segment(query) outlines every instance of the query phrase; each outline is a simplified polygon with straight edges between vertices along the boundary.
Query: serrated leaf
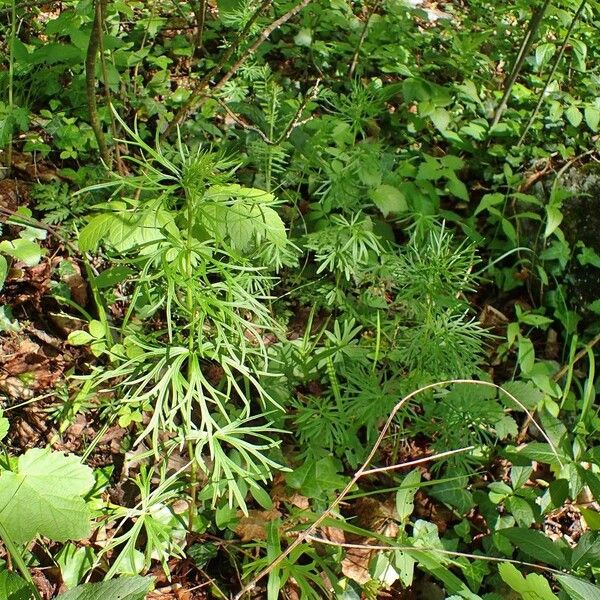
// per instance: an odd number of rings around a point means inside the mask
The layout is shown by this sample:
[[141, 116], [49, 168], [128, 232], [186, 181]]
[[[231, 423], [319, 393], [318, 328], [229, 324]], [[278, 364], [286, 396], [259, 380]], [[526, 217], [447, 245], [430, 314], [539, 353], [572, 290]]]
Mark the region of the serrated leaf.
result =
[[494, 428], [499, 439], [502, 440], [506, 439], [508, 437], [516, 437], [518, 434], [518, 427], [516, 421], [509, 415], [505, 415], [494, 424]]
[[37, 265], [41, 259], [42, 251], [39, 245], [33, 241], [21, 238], [13, 240], [5, 240], [0, 243], [0, 251], [8, 255], [17, 260], [21, 261], [30, 267]]
[[29, 583], [16, 574], [5, 570], [0, 571], [0, 597], [3, 600], [30, 600], [34, 597], [32, 588]]
[[541, 68], [549, 59], [554, 53], [556, 48], [553, 43], [542, 43], [536, 48], [535, 57], [536, 67]]
[[368, 193], [373, 202], [381, 212], [384, 217], [386, 217], [391, 213], [395, 214], [406, 211], [409, 208], [405, 197], [403, 193], [395, 187], [390, 185], [383, 184]]
[[532, 508], [529, 502], [523, 498], [516, 496], [510, 496], [505, 501], [507, 509], [513, 516], [518, 526], [526, 528], [530, 527], [535, 521], [535, 516]]
[[446, 131], [450, 122], [450, 114], [445, 109], [437, 107], [429, 116], [435, 126], [442, 134]]
[[499, 565], [498, 570], [501, 578], [511, 589], [520, 594], [523, 600], [558, 600], [558, 598], [552, 591], [548, 582], [543, 576], [536, 573], [531, 573], [524, 577], [515, 566], [509, 563], [503, 563]]
[[134, 576], [132, 577], [123, 577], [105, 582], [83, 584], [65, 593], [58, 596], [56, 600], [144, 600], [153, 586], [153, 579], [146, 577]]
[[581, 123], [583, 119], [583, 116], [580, 110], [576, 106], [572, 105], [565, 111], [565, 115], [567, 119], [574, 127], [578, 127]]
[[84, 226], [79, 235], [78, 241], [78, 245], [81, 252], [95, 252], [100, 244], [107, 236], [110, 229], [112, 219], [112, 215], [108, 214], [103, 214], [94, 217]]
[[396, 493], [396, 508], [400, 522], [404, 523], [408, 520], [414, 509], [414, 498], [421, 481], [421, 474], [418, 469], [414, 469], [406, 475]]
[[317, 461], [313, 460], [308, 460], [299, 468], [290, 473], [285, 474], [286, 480], [289, 486], [300, 491], [304, 495], [310, 498], [320, 498], [332, 491], [343, 488], [347, 480], [338, 473], [339, 464], [333, 457], [324, 457]]
[[95, 338], [87, 332], [83, 330], [76, 330], [69, 333], [67, 340], [69, 344], [76, 346], [81, 346], [86, 345], [92, 342]]
[[519, 550], [538, 561], [560, 568], [566, 567], [567, 561], [561, 549], [549, 538], [539, 531], [518, 527], [499, 530], [498, 534], [505, 537]]
[[66, 541], [70, 539], [82, 539], [90, 533], [90, 513], [82, 496], [90, 490], [94, 483], [92, 470], [81, 463], [78, 457], [44, 449], [31, 449], [19, 457], [17, 472], [5, 471], [0, 475], [0, 522], [14, 543], [23, 544], [28, 542], [38, 535], [42, 535], [56, 541]]
[[455, 176], [453, 176], [448, 178], [447, 185], [448, 191], [454, 196], [468, 203], [469, 197], [468, 191], [464, 183]]
[[600, 588], [582, 579], [569, 575], [556, 575], [557, 580], [563, 589], [569, 596], [573, 600], [600, 600]]
[[490, 193], [483, 196], [479, 204], [474, 213], [474, 216], [487, 209], [494, 206], [501, 204], [505, 201], [505, 195], [501, 193]]
[[504, 390], [516, 398], [523, 406], [529, 410], [533, 410], [537, 407], [539, 403], [544, 397], [544, 393], [530, 381], [513, 381], [503, 384], [503, 389], [500, 393], [500, 398], [510, 409], [522, 410], [522, 407], [515, 403], [507, 394], [503, 393]]
[[571, 560], [571, 568], [574, 569], [588, 564], [593, 567], [597, 567], [600, 566], [600, 535], [598, 532], [586, 531], [581, 537], [573, 552]]
[[600, 110], [597, 106], [589, 105], [584, 108], [584, 115], [586, 123], [592, 131], [597, 132], [600, 121]]

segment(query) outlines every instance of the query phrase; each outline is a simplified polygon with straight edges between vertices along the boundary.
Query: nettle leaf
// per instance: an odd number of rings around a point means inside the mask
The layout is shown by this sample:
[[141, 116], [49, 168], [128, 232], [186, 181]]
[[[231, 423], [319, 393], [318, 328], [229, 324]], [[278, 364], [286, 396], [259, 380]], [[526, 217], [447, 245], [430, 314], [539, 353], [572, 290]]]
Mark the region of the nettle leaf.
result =
[[580, 566], [584, 566], [588, 564], [594, 567], [600, 566], [600, 535], [598, 532], [586, 531], [581, 537], [577, 545], [573, 551], [571, 566], [574, 569]]
[[65, 593], [58, 596], [56, 600], [144, 600], [153, 587], [153, 579], [148, 577], [134, 576], [132, 577], [122, 577], [117, 579], [96, 583], [90, 583], [81, 585]]
[[81, 231], [79, 235], [78, 242], [79, 248], [81, 252], [95, 252], [102, 241], [106, 238], [114, 216], [110, 214], [102, 214], [93, 217]]
[[519, 550], [538, 561], [560, 568], [567, 567], [567, 561], [563, 552], [560, 547], [539, 531], [518, 527], [504, 529], [500, 530], [496, 533], [505, 537]]
[[572, 105], [565, 111], [565, 115], [567, 119], [574, 127], [578, 127], [581, 123], [583, 119], [583, 116], [580, 110], [576, 106]]
[[543, 576], [536, 573], [531, 573], [524, 577], [515, 566], [509, 563], [501, 563], [498, 568], [500, 576], [502, 579], [511, 589], [520, 594], [523, 600], [558, 600], [558, 598], [552, 591], [548, 581]]
[[70, 539], [82, 539], [90, 533], [90, 514], [83, 496], [91, 489], [94, 483], [93, 471], [81, 463], [77, 456], [53, 452], [48, 449], [31, 449], [18, 458], [17, 472], [5, 471], [0, 475], [0, 523], [14, 542], [20, 544], [26, 544], [39, 534], [56, 541], [66, 541]]
[[346, 485], [347, 479], [339, 474], [340, 466], [339, 462], [332, 457], [324, 457], [317, 461], [313, 460], [306, 460], [302, 466], [290, 473], [286, 473], [286, 480], [289, 486], [300, 491], [303, 494], [310, 498], [320, 498], [332, 491], [340, 489]]
[[563, 589], [569, 596], [573, 600], [600, 600], [600, 588], [582, 579], [569, 575], [556, 575], [557, 580]]
[[598, 131], [598, 126], [600, 122], [600, 109], [593, 105], [587, 105], [584, 110], [584, 115], [586, 123], [590, 129], [594, 132]]
[[26, 264], [27, 266], [32, 267], [38, 264], [42, 255], [42, 250], [38, 244], [30, 240], [20, 238], [13, 240], [5, 240], [0, 243], [0, 251]]
[[398, 213], [406, 211], [408, 209], [408, 205], [405, 196], [400, 190], [395, 187], [390, 185], [383, 184], [368, 193], [373, 202], [386, 218], [391, 213]]
[[31, 600], [33, 596], [33, 590], [29, 583], [16, 574], [5, 570], [0, 572], [0, 597], [4, 600]]

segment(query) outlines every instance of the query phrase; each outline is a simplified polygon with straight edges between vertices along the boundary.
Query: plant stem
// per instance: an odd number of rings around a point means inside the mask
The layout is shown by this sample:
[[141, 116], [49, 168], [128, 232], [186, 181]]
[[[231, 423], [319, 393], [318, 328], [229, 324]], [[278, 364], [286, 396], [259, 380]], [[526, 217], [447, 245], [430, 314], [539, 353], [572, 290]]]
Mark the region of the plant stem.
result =
[[110, 169], [111, 165], [111, 158], [98, 114], [96, 98], [96, 78], [95, 73], [96, 59], [101, 42], [101, 37], [103, 33], [102, 20], [102, 16], [107, 4], [107, 0], [96, 0], [95, 5], [95, 14], [86, 56], [85, 67], [86, 93], [91, 126], [93, 130], [98, 146], [101, 158], [107, 168]]
[[[196, 313], [193, 291], [191, 283], [193, 275], [192, 256], [192, 251], [194, 203], [194, 197], [185, 189], [187, 220], [187, 235], [186, 244], [187, 248], [186, 263], [186, 276], [187, 280], [186, 301], [189, 316], [188, 343], [188, 348], [189, 352], [187, 376], [189, 383], [192, 379], [192, 355], [196, 342], [195, 338], [196, 334]], [[187, 441], [187, 449], [190, 462], [190, 485], [189, 490], [190, 500], [188, 514], [188, 532], [192, 533], [196, 508], [196, 502], [198, 485], [197, 474], [197, 463], [193, 445], [191, 441]]]
[[112, 101], [105, 55], [104, 56], [103, 30], [103, 26], [106, 21], [106, 6], [105, 2], [100, 2], [100, 9], [101, 13], [100, 20], [100, 34], [98, 37], [100, 58], [105, 96], [107, 105], [109, 109], [111, 131], [113, 139], [116, 162], [117, 170], [120, 175], [124, 175], [124, 166], [121, 159], [119, 147], [117, 141], [118, 133], [117, 135], [116, 123], [112, 106]]
[[184, 103], [176, 114], [160, 137], [163, 139], [169, 136], [195, 106], [201, 94], [210, 83], [211, 79], [220, 72], [245, 38], [258, 18], [267, 7], [271, 4], [272, 0], [264, 0], [248, 21], [243, 29], [217, 63], [194, 87], [189, 97]]
[[361, 34], [355, 50], [351, 64], [349, 68], [348, 75], [349, 78], [352, 78], [356, 69], [361, 48], [363, 44], [367, 34], [370, 21], [375, 11], [380, 4], [381, 0], [374, 0], [367, 14]]
[[[14, 83], [14, 43], [16, 35], [16, 4], [15, 0], [12, 0], [11, 9], [11, 28], [9, 48], [8, 99], [8, 103], [10, 114], [12, 114], [14, 103], [13, 91]], [[12, 152], [13, 146], [12, 139], [12, 135], [10, 135], [6, 155], [6, 163], [7, 175], [10, 175], [12, 167]]]
[[4, 544], [15, 565], [25, 580], [30, 584], [35, 600], [43, 600], [26, 565], [19, 550], [10, 537], [4, 526], [0, 522], [0, 538]]
[[500, 103], [496, 110], [490, 129], [498, 124], [506, 108], [513, 87], [520, 73], [524, 61], [528, 54], [544, 16], [552, 0], [545, 0], [543, 5], [537, 10], [533, 14], [529, 24], [528, 29], [521, 43], [517, 57], [505, 86], [504, 94]]
[[517, 148], [522, 145], [543, 103], [547, 90], [554, 77], [559, 64], [563, 56], [570, 37], [579, 18], [588, 0], [582, 0], [582, 1], [574, 15], [553, 65], [542, 90], [539, 95], [538, 101], [534, 110], [530, 117], [523, 133], [517, 144]]
[[196, 33], [194, 41], [194, 55], [198, 56], [203, 47], [203, 39], [206, 16], [206, 7], [207, 3], [206, 0], [198, 0], [198, 2], [192, 1], [192, 9], [194, 12], [196, 17], [197, 25]]

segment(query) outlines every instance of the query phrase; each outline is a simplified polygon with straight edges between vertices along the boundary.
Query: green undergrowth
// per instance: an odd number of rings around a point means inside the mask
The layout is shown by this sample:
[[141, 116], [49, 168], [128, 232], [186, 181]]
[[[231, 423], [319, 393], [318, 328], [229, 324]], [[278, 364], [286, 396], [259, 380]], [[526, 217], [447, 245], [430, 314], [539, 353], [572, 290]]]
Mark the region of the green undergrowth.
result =
[[[0, 272], [0, 442], [4, 451], [0, 463], [0, 597], [15, 600], [35, 598], [140, 600], [176, 590], [186, 598], [341, 599], [406, 598], [576, 600], [599, 598], [600, 463], [595, 363], [600, 311], [597, 152], [600, 113], [598, 63], [600, 8], [597, 2], [408, 2], [391, 0], [352, 2], [224, 0], [179, 2], [65, 1], [56, 5], [1, 0], [0, 145], [2, 162]], [[46, 428], [38, 438], [31, 437], [41, 414]]]

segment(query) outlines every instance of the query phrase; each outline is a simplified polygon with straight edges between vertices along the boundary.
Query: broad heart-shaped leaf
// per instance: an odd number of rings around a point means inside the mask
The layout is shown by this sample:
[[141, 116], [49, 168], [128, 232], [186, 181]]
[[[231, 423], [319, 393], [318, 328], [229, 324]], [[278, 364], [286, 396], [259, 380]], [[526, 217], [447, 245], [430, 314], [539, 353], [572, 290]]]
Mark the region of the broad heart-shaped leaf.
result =
[[3, 600], [31, 600], [33, 591], [29, 583], [14, 573], [5, 570], [0, 572], [0, 597]]
[[65, 593], [58, 596], [56, 600], [144, 600], [151, 589], [153, 585], [153, 579], [148, 577], [135, 576], [131, 577], [123, 577], [116, 579], [98, 583], [90, 583], [81, 585]]
[[582, 579], [569, 575], [557, 575], [556, 578], [563, 589], [572, 600], [600, 600], [600, 588]]
[[560, 547], [542, 533], [535, 530], [524, 528], [515, 527], [499, 530], [497, 534], [507, 537], [515, 548], [538, 561], [560, 568], [566, 567], [568, 563], [564, 554]]
[[584, 110], [585, 120], [588, 126], [591, 130], [595, 132], [598, 130], [598, 126], [600, 122], [600, 110], [598, 107], [591, 105], [587, 105]]
[[557, 596], [552, 592], [549, 583], [542, 575], [535, 573], [531, 573], [524, 577], [515, 566], [509, 563], [503, 563], [498, 566], [499, 573], [502, 579], [511, 589], [520, 594], [523, 600], [558, 600]]
[[0, 523], [13, 541], [19, 544], [27, 543], [37, 535], [43, 535], [55, 541], [84, 538], [89, 534], [90, 524], [90, 517], [88, 509], [82, 496], [92, 488], [94, 481], [92, 470], [80, 462], [78, 457], [44, 449], [30, 449], [18, 459], [18, 472], [4, 471], [0, 476]]

